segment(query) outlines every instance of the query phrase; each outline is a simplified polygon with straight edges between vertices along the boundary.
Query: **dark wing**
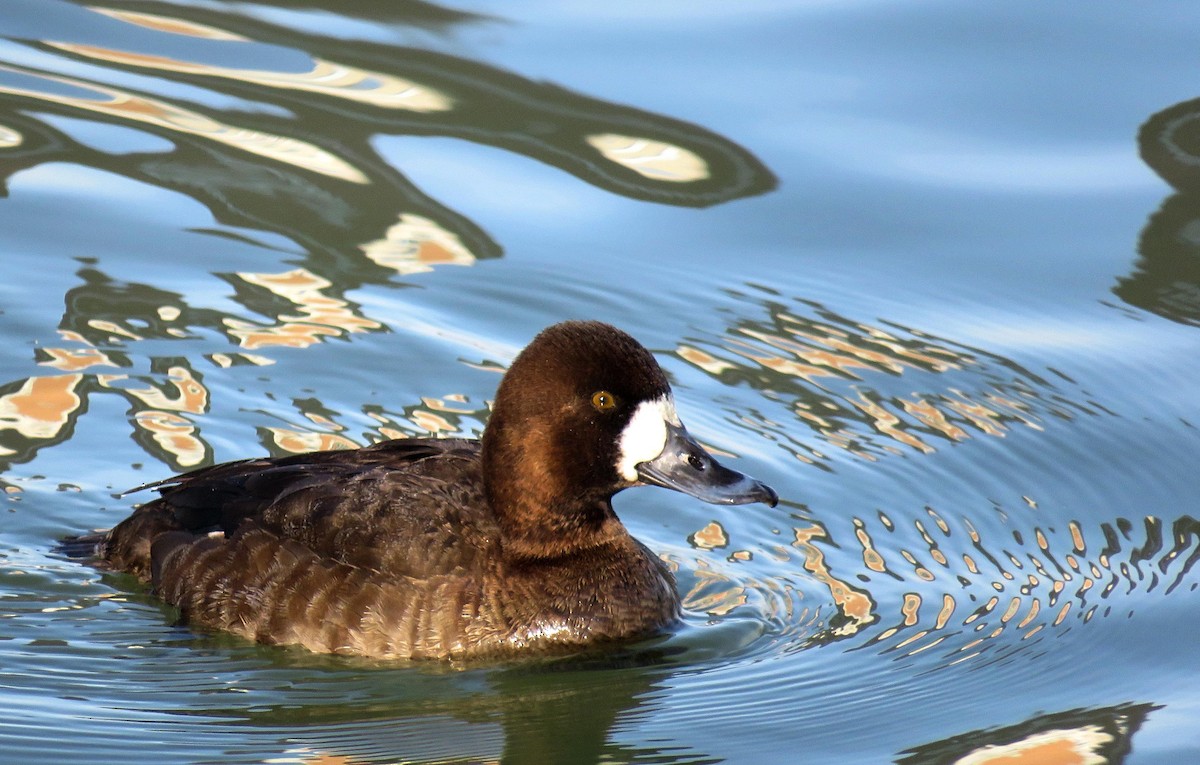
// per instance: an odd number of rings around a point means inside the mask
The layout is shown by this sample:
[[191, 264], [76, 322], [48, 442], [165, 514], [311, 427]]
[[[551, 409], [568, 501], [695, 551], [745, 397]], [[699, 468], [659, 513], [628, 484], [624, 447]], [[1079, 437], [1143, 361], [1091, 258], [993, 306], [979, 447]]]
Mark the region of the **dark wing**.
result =
[[143, 506], [111, 532], [101, 555], [114, 567], [148, 578], [150, 570], [150, 544], [165, 531], [188, 532], [171, 536], [179, 545], [204, 535], [231, 537], [251, 527], [268, 531], [283, 540], [301, 544], [321, 558], [392, 575], [423, 578], [469, 567], [489, 555], [496, 540], [495, 522], [483, 497], [478, 442], [460, 439], [402, 439], [355, 450], [335, 450], [271, 459], [253, 459], [205, 468], [141, 487], [160, 491], [161, 497]]

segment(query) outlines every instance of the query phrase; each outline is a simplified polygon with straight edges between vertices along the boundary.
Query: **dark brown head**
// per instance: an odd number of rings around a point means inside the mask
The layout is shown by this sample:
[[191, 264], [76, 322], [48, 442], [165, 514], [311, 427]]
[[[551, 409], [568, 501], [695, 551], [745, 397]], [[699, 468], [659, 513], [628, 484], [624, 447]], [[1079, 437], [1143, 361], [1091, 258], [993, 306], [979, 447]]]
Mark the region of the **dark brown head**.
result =
[[668, 380], [652, 355], [628, 334], [604, 323], [575, 321], [554, 325], [544, 331], [516, 358], [499, 386], [492, 416], [483, 435], [483, 470], [488, 499], [504, 531], [506, 550], [528, 557], [554, 556], [602, 543], [623, 530], [611, 509], [611, 496], [622, 489], [646, 482], [682, 491], [708, 502], [734, 504], [762, 501], [774, 505], [778, 498], [768, 486], [721, 466], [689, 436], [677, 417]]

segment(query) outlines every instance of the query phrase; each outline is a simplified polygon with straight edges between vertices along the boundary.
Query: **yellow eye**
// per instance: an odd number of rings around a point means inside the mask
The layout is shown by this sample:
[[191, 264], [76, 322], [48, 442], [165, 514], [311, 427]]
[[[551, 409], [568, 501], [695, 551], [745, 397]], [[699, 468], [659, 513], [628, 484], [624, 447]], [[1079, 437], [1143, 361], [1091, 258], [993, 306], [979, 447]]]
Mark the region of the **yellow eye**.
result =
[[601, 390], [594, 393], [591, 400], [592, 404], [597, 411], [606, 412], [615, 409], [617, 405], [617, 400], [614, 395], [605, 390]]

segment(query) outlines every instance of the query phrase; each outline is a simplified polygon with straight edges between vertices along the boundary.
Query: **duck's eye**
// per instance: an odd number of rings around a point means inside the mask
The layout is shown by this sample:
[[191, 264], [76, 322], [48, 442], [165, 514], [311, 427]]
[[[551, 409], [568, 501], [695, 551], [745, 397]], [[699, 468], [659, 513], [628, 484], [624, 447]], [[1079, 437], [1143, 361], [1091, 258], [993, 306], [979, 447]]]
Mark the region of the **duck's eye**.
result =
[[617, 400], [615, 396], [606, 390], [601, 390], [594, 393], [591, 400], [592, 404], [597, 411], [606, 412], [615, 409], [617, 405]]

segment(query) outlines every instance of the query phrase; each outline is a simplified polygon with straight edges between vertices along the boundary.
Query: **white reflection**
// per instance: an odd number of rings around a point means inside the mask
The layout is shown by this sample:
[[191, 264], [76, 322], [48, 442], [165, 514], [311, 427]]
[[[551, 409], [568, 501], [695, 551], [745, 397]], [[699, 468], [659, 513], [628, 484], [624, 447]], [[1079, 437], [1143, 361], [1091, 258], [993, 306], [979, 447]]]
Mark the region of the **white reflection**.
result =
[[406, 79], [314, 58], [311, 71], [297, 72], [228, 68], [196, 62], [185, 61], [159, 56], [122, 51], [95, 46], [48, 41], [47, 45], [81, 56], [118, 64], [188, 74], [217, 77], [277, 88], [311, 92], [388, 109], [401, 109], [422, 113], [451, 110], [454, 101], [441, 92]]
[[1012, 743], [988, 745], [972, 751], [962, 758], [955, 760], [954, 765], [998, 765], [1028, 763], [1034, 765], [1038, 763], [1070, 765], [1105, 765], [1111, 761], [1101, 750], [1113, 741], [1113, 737], [1095, 725], [1087, 725], [1076, 729], [1054, 730], [1032, 735]]
[[693, 152], [675, 145], [649, 139], [608, 133], [587, 136], [585, 140], [606, 158], [652, 180], [671, 182], [689, 182], [709, 178], [709, 170], [705, 160]]
[[[225, 68], [219, 66], [91, 46], [46, 41], [46, 44], [83, 56], [134, 66], [147, 67], [168, 71], [221, 77], [273, 87], [308, 91], [385, 108], [423, 112], [446, 111], [453, 108], [453, 99], [434, 89], [403, 78], [314, 58], [311, 70], [306, 72], [287, 72], [266, 70]], [[93, 11], [127, 23], [157, 31], [206, 39], [242, 42], [251, 42], [248, 38], [219, 28], [166, 16], [140, 12], [92, 7]]]
[[[34, 89], [0, 83], [0, 91], [131, 121], [166, 128], [176, 132], [205, 138], [253, 154], [326, 175], [361, 184], [370, 182], [362, 172], [335, 156], [307, 142], [253, 130], [230, 126], [204, 115], [162, 101], [67, 77], [40, 74], [0, 64], [0, 70], [45, 83], [45, 89]], [[77, 89], [89, 95], [66, 95], [55, 84]]]
[[10, 148], [18, 146], [23, 142], [23, 138], [22, 134], [15, 130], [4, 125], [0, 124], [0, 148]]

